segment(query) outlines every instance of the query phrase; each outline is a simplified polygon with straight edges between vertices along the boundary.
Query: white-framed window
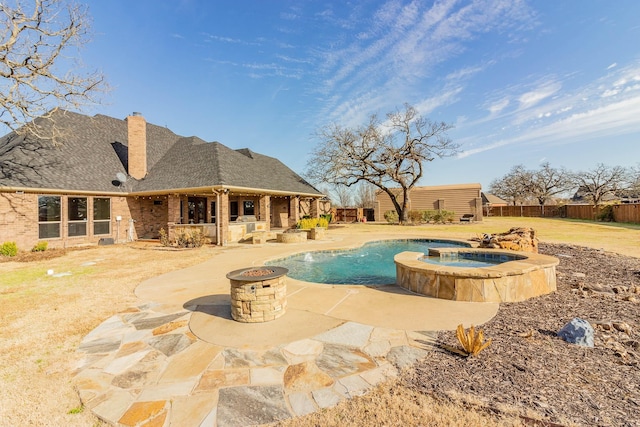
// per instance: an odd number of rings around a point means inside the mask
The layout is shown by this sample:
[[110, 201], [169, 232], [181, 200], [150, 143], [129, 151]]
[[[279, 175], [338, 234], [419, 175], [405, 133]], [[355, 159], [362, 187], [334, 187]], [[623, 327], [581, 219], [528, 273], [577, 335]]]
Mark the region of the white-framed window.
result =
[[61, 196], [38, 196], [38, 215], [39, 235], [39, 239], [60, 238], [61, 234]]

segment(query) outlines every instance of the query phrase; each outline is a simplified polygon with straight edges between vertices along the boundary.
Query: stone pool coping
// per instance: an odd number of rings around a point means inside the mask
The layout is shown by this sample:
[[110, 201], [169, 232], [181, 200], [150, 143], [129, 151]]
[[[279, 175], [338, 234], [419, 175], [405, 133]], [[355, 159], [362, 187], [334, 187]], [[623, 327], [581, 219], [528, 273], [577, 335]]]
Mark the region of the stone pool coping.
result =
[[437, 248], [429, 250], [429, 255], [444, 255], [456, 253], [485, 254], [515, 258], [514, 260], [486, 267], [461, 267], [426, 263], [420, 260], [426, 254], [419, 252], [403, 252], [393, 257], [396, 264], [396, 285], [421, 295], [457, 301], [478, 302], [516, 302], [553, 292], [557, 289], [556, 282], [555, 268], [559, 263], [558, 258], [534, 253], [494, 249], [464, 248]]

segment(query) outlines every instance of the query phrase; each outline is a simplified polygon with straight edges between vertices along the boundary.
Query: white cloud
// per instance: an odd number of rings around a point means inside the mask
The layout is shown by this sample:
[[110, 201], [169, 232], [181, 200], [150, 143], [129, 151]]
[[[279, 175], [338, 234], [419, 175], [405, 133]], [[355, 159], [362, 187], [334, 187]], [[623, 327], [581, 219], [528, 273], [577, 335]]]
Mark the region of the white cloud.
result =
[[488, 110], [492, 115], [497, 114], [504, 110], [510, 103], [510, 101], [508, 98], [504, 98], [488, 106]]
[[457, 100], [457, 96], [462, 92], [463, 88], [461, 87], [454, 87], [456, 88], [451, 88], [446, 91], [441, 93], [436, 96], [425, 99], [416, 104], [415, 107], [421, 115], [428, 115], [437, 108], [442, 106], [449, 105], [453, 103]]
[[535, 129], [527, 129], [510, 138], [506, 138], [472, 149], [461, 152], [457, 157], [462, 158], [501, 147], [514, 144], [560, 144], [575, 143], [585, 139], [590, 139], [610, 135], [620, 135], [635, 132], [640, 132], [640, 123], [637, 119], [640, 115], [640, 95], [618, 102], [609, 104], [583, 112], [574, 114], [566, 118], [561, 119]]
[[447, 80], [458, 80], [466, 78], [485, 70], [486, 67], [482, 66], [469, 66], [471, 67], [466, 67], [449, 74], [446, 77]]
[[[464, 123], [463, 135], [487, 135], [487, 129], [501, 129], [497, 135], [479, 138], [475, 137], [473, 145], [458, 156], [462, 158], [509, 145], [524, 144], [539, 146], [577, 143], [591, 139], [606, 136], [625, 135], [640, 131], [640, 84], [636, 83], [635, 76], [640, 76], [640, 60], [625, 67], [616, 67], [615, 72], [609, 72], [596, 79], [570, 91], [561, 89], [565, 86], [570, 86], [571, 81], [560, 83], [553, 79], [551, 84], [537, 86], [535, 90], [525, 92], [525, 97], [519, 98], [531, 107], [509, 112], [506, 107], [499, 114], [478, 120]], [[518, 88], [510, 88], [500, 96], [508, 97]], [[500, 101], [495, 101], [492, 105], [501, 106]]]
[[521, 95], [518, 99], [520, 103], [519, 109], [521, 110], [530, 108], [543, 100], [552, 96], [558, 92], [561, 88], [561, 84], [557, 82], [550, 82], [542, 85], [532, 91], [527, 92]]
[[615, 63], [613, 63], [606, 68], [608, 70], [615, 68], [617, 65], [617, 63], [613, 62]]
[[[522, 1], [491, 0], [461, 4], [458, 0], [444, 0], [433, 3], [415, 0], [407, 3], [392, 0], [387, 2], [373, 14], [369, 21], [365, 16], [361, 21], [367, 24], [347, 38], [336, 33], [336, 43], [326, 48], [314, 62], [320, 65], [316, 70], [319, 76], [325, 76], [323, 83], [315, 90], [328, 100], [320, 112], [323, 116], [340, 117], [347, 112], [358, 110], [373, 112], [381, 108], [388, 110], [404, 102], [417, 103], [416, 99], [446, 97], [438, 95], [429, 87], [425, 94], [424, 80], [441, 64], [462, 54], [467, 48], [467, 43], [487, 32], [507, 30], [518, 32], [524, 26], [530, 25], [532, 15], [528, 6]], [[468, 79], [493, 64], [493, 60], [487, 60], [485, 64], [463, 67], [444, 78], [452, 82]], [[452, 90], [447, 85], [439, 85], [446, 94]]]

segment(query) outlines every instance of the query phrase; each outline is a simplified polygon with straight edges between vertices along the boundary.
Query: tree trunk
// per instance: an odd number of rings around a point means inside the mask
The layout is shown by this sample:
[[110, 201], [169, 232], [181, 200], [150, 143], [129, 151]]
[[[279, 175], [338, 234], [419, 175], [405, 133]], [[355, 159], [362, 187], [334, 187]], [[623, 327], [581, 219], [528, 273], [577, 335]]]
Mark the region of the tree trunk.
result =
[[402, 211], [400, 219], [400, 224], [404, 224], [408, 223], [408, 216], [407, 207], [409, 204], [409, 194], [408, 190], [403, 188], [403, 196]]

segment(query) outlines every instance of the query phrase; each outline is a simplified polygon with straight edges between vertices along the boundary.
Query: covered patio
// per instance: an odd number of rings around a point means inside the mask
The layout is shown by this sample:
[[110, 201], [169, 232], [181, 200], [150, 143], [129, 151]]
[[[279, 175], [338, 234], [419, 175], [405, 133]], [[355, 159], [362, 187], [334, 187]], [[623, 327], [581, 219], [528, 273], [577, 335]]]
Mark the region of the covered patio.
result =
[[255, 231], [283, 230], [293, 228], [303, 216], [316, 217], [329, 211], [329, 207], [318, 194], [296, 194], [284, 192], [224, 186], [182, 190], [178, 193], [164, 194], [139, 194], [130, 199], [130, 206], [136, 232], [139, 238], [159, 238], [161, 228], [166, 230], [170, 240], [174, 240], [179, 233], [198, 230], [213, 244], [223, 246], [229, 243], [241, 241]]

